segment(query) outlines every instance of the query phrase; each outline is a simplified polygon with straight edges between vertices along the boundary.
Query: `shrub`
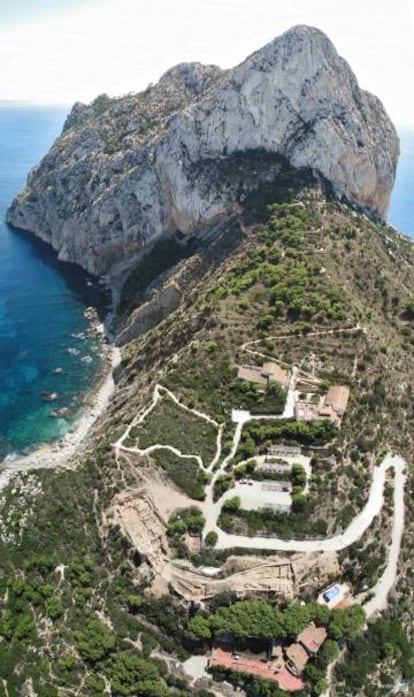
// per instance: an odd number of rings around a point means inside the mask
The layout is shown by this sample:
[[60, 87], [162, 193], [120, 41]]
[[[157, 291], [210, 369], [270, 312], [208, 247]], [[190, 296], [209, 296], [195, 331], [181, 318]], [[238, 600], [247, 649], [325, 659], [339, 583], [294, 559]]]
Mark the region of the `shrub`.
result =
[[212, 531], [208, 532], [205, 538], [205, 544], [210, 547], [214, 547], [217, 543], [218, 539], [218, 535], [216, 531]]

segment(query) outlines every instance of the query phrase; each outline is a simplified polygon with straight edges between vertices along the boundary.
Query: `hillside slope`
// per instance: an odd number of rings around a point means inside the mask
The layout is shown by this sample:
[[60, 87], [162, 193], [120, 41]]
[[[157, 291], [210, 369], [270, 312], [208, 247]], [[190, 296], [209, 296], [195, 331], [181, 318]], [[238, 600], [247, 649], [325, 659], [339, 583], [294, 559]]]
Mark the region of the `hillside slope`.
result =
[[[272, 188], [263, 188], [245, 202], [242, 211], [205, 234], [202, 244], [165, 264], [163, 247], [153, 247], [149, 288], [134, 288], [133, 279], [141, 279], [140, 266], [135, 269], [124, 299], [126, 316], [117, 318], [124, 331], [132, 311], [139, 312], [168, 286], [177, 287], [180, 301], [156, 319], [156, 326], [135, 325], [136, 338], [125, 345], [112, 404], [95, 429], [94, 436], [74, 471], [20, 474], [3, 494], [0, 563], [7, 606], [0, 620], [2, 675], [10, 697], [23, 694], [21, 685], [31, 683], [39, 696], [68, 694], [101, 695], [110, 682], [113, 695], [139, 694], [154, 695], [200, 694], [172, 664], [160, 669], [154, 657], [173, 655], [178, 660], [204, 648], [188, 634], [188, 601], [183, 590], [192, 578], [185, 564], [219, 565], [234, 552], [204, 548], [173, 519], [167, 529], [168, 518], [175, 506], [197, 506], [208, 479], [196, 464], [164, 451], [142, 456], [115, 451], [114, 446], [136, 414], [149, 407], [157, 383], [169, 389], [183, 405], [223, 425], [223, 457], [228, 453], [235, 427], [230, 418], [232, 407], [251, 405], [262, 396], [243, 392], [235, 380], [238, 365], [253, 359], [242, 346], [254, 340], [257, 351], [277, 357], [285, 365], [317, 366], [317, 374], [327, 383], [340, 381], [351, 386], [350, 404], [340, 431], [275, 431], [264, 436], [272, 442], [301, 443], [315, 455], [314, 469], [306, 504], [291, 514], [288, 530], [275, 518], [276, 533], [299, 538], [306, 534], [330, 535], [347, 526], [366, 502], [372, 467], [387, 449], [398, 451], [411, 464], [407, 498], [413, 488], [412, 462], [414, 414], [411, 397], [414, 384], [413, 245], [390, 228], [377, 226], [363, 215], [334, 200], [328, 200], [310, 177], [289, 172], [289, 186], [282, 182], [271, 203]], [[374, 622], [337, 669], [337, 677], [345, 694], [374, 694], [365, 687], [376, 682], [379, 670], [388, 682], [409, 676], [414, 667], [405, 635], [394, 629], [399, 621], [409, 639], [413, 637], [411, 550], [414, 521], [409, 504], [397, 586], [382, 622]], [[162, 438], [184, 452], [193, 449], [211, 459], [215, 447], [213, 424], [201, 426], [193, 412], [180, 416], [178, 405], [167, 400], [153, 419], [147, 418], [144, 432], [129, 430], [127, 444], [150, 444]], [[388, 495], [382, 512], [358, 543], [338, 556], [335, 574], [347, 579], [355, 593], [373, 585], [383, 570], [387, 552], [392, 506]], [[294, 598], [307, 601], [333, 576], [317, 576], [318, 565], [327, 561], [317, 554], [308, 577], [303, 570], [310, 560], [278, 555], [301, 570]], [[222, 524], [247, 530], [264, 522], [227, 513]], [[212, 611], [229, 600], [225, 593], [206, 605]], [[247, 457], [252, 443], [241, 441]], [[191, 512], [193, 526], [197, 529], [197, 513]], [[250, 687], [247, 694], [260, 695]]]

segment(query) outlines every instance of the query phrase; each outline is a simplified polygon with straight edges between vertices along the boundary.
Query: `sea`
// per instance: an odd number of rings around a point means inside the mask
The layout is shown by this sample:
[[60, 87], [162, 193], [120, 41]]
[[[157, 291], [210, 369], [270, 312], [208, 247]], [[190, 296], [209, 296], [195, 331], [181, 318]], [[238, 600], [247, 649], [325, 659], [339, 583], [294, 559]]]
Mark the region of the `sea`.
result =
[[[64, 435], [81, 412], [85, 397], [94, 386], [103, 368], [102, 340], [89, 334], [90, 322], [85, 315], [86, 308], [94, 307], [102, 320], [108, 310], [108, 298], [97, 281], [72, 265], [59, 262], [53, 250], [29, 234], [11, 230], [5, 222], [6, 210], [12, 199], [25, 184], [27, 173], [47, 151], [60, 132], [66, 115], [67, 109], [21, 105], [0, 104], [0, 458], [27, 451]], [[414, 238], [414, 199], [412, 185], [414, 174], [414, 130], [402, 129], [400, 133], [402, 152], [388, 220], [402, 232]], [[62, 409], [68, 410], [63, 417], [55, 415]], [[53, 393], [56, 399], [48, 401]]]
[[66, 115], [66, 109], [20, 106], [0, 105], [0, 459], [25, 452], [64, 435], [84, 409], [84, 403], [104, 367], [102, 338], [91, 334], [91, 323], [84, 313], [92, 306], [102, 319], [107, 309], [108, 298], [96, 280], [72, 265], [59, 262], [53, 250], [29, 234], [10, 230], [5, 221], [6, 210], [12, 199], [24, 185], [28, 172], [46, 152], [60, 132]]
[[414, 129], [402, 128], [399, 131], [401, 153], [397, 170], [397, 175], [388, 216], [388, 221], [402, 233], [414, 239]]

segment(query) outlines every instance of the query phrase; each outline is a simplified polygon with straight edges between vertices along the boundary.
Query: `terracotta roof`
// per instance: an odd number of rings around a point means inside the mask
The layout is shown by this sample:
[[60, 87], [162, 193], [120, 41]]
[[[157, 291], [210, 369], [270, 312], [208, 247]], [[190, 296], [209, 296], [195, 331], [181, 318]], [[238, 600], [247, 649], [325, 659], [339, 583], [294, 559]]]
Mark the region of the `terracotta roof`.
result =
[[279, 382], [282, 386], [287, 387], [289, 382], [290, 375], [288, 371], [280, 367], [277, 363], [271, 362], [265, 362], [262, 368], [262, 373], [269, 376], [269, 382]]
[[325, 399], [325, 405], [330, 406], [337, 412], [341, 414], [345, 412], [348, 403], [350, 392], [349, 386], [339, 385], [332, 385], [329, 389]]
[[298, 402], [295, 406], [295, 412], [297, 420], [302, 421], [309, 422], [317, 420], [319, 418], [319, 414], [316, 406], [312, 404], [305, 402]]
[[335, 424], [339, 427], [341, 424], [341, 416], [332, 407], [325, 404], [319, 408], [318, 412], [319, 418], [326, 418], [331, 420]]
[[248, 673], [269, 680], [277, 682], [281, 688], [290, 691], [296, 691], [304, 688], [304, 684], [302, 680], [293, 676], [283, 667], [275, 673], [275, 667], [272, 662], [240, 656], [236, 659], [232, 653], [221, 648], [213, 648], [209, 664], [210, 667], [219, 666], [235, 671]]
[[238, 373], [238, 378], [253, 383], [267, 385], [276, 382], [280, 384], [284, 387], [288, 387], [290, 377], [290, 373], [282, 368], [277, 363], [271, 362], [266, 362], [262, 367], [246, 365], [240, 366]]
[[238, 373], [238, 379], [245, 380], [245, 381], [260, 384], [267, 385], [267, 379], [262, 373], [260, 368], [249, 366], [240, 366]]
[[289, 666], [295, 673], [300, 674], [302, 673], [309, 659], [309, 655], [305, 649], [301, 644], [297, 643], [292, 643], [286, 650], [286, 655], [289, 660]]
[[327, 630], [323, 627], [317, 627], [314, 623], [310, 623], [297, 637], [298, 641], [311, 653], [313, 654], [317, 653], [327, 637]]
[[336, 415], [334, 411], [330, 406], [325, 405], [321, 407], [320, 407], [318, 411], [319, 416], [334, 418]]
[[276, 674], [275, 678], [281, 689], [287, 691], [292, 692], [304, 689], [305, 686], [303, 681], [298, 677], [291, 674], [285, 666]]

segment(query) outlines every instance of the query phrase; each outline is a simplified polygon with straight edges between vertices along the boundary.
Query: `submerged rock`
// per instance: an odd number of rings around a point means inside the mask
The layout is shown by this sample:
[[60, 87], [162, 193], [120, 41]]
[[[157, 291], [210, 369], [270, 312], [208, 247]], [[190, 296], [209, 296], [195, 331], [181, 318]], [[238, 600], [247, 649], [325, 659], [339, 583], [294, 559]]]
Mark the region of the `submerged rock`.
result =
[[57, 392], [49, 391], [43, 391], [42, 393], [42, 397], [43, 401], [48, 402], [50, 402], [55, 401], [59, 399], [59, 396]]
[[50, 412], [49, 417], [52, 418], [64, 418], [69, 417], [73, 415], [73, 411], [71, 408], [67, 407], [62, 407], [57, 409]]

